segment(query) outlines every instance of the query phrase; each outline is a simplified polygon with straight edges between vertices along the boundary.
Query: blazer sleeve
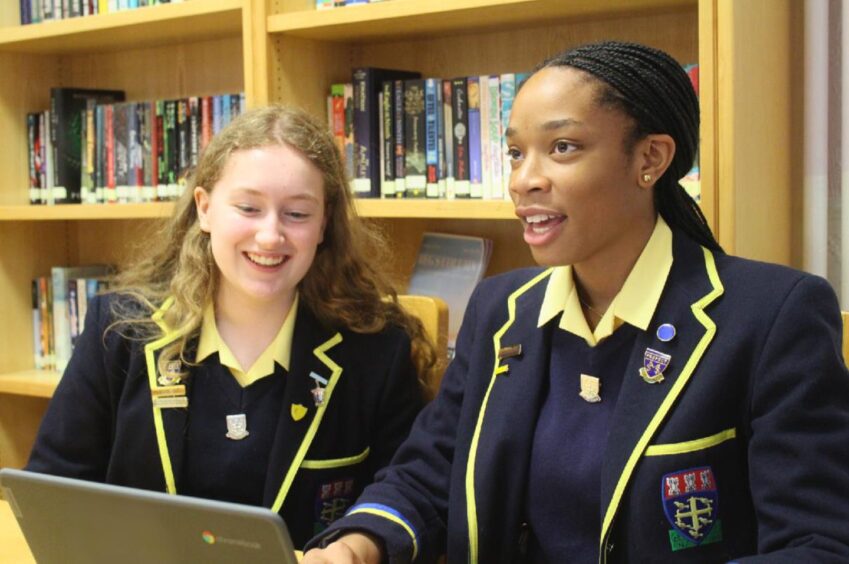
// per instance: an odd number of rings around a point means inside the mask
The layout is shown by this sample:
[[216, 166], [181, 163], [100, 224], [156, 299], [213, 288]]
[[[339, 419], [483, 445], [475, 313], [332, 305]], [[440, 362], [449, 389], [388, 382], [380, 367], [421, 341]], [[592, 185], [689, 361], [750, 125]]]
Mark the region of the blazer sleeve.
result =
[[815, 276], [804, 276], [789, 293], [769, 333], [752, 381], [750, 438], [748, 448], [751, 492], [758, 523], [758, 556], [743, 558], [738, 562], [796, 563], [801, 562], [849, 562], [849, 400], [849, 376], [841, 352], [842, 326], [836, 296], [826, 281]]
[[325, 546], [345, 533], [357, 530], [366, 531], [383, 540], [387, 560], [392, 564], [410, 562], [415, 559], [425, 562], [435, 561], [444, 549], [449, 488], [456, 438], [471, 352], [475, 346], [475, 335], [480, 333], [476, 313], [479, 293], [477, 289], [471, 297], [456, 343], [456, 355], [446, 371], [436, 398], [425, 407], [416, 420], [409, 436], [399, 449], [389, 466], [379, 473], [374, 484], [368, 486], [345, 517], [335, 522], [319, 536], [311, 540], [305, 550], [317, 546]]
[[33, 471], [94, 481], [104, 481], [111, 449], [113, 411], [110, 399], [104, 331], [110, 317], [108, 299], [98, 296], [91, 301], [88, 308], [83, 331], [79, 337], [68, 365], [51, 400], [38, 432], [26, 469]]

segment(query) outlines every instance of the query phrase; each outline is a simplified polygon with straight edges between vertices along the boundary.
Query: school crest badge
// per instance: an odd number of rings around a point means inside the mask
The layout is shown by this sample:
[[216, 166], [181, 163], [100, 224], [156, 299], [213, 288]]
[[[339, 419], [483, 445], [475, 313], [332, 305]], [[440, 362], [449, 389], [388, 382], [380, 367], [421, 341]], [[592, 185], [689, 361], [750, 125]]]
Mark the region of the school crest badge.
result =
[[647, 348], [644, 352], [643, 366], [639, 370], [640, 376], [648, 383], [652, 384], [661, 382], [665, 379], [663, 373], [669, 365], [672, 356], [650, 348]]
[[663, 508], [666, 516], [673, 529], [669, 531], [671, 545], [673, 550], [678, 550], [721, 540], [721, 530], [718, 519], [718, 492], [712, 469], [707, 466], [669, 473], [663, 476], [661, 483]]

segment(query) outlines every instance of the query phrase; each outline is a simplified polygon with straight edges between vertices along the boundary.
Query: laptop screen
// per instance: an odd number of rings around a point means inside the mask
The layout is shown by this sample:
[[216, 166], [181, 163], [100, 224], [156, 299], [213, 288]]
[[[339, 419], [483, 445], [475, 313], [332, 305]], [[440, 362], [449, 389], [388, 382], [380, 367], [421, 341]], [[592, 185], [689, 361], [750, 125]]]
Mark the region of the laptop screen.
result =
[[294, 564], [298, 561], [285, 524], [279, 515], [266, 508], [167, 494], [4, 468], [0, 472], [0, 487], [14, 514], [37, 562], [49, 564], [55, 562], [92, 564], [126, 562], [184, 563], [188, 562], [229, 563], [279, 562], [283, 564]]

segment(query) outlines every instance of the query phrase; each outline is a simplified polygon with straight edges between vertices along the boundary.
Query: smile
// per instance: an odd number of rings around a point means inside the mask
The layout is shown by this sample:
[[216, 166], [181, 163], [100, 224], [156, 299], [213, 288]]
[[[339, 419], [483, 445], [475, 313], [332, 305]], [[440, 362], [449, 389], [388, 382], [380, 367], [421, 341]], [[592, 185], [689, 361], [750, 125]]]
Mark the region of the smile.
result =
[[273, 267], [281, 264], [285, 261], [286, 257], [282, 255], [269, 256], [256, 254], [247, 252], [245, 254], [250, 261], [261, 266]]
[[524, 219], [530, 230], [538, 234], [542, 234], [548, 232], [563, 221], [566, 217], [559, 215], [537, 214], [528, 216]]

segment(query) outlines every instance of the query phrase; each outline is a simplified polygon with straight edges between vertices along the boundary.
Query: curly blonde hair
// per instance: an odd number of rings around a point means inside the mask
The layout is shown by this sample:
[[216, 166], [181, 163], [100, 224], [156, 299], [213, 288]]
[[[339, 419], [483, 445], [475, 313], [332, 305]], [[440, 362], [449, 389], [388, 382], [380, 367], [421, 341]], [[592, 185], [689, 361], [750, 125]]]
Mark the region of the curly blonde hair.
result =
[[204, 308], [214, 298], [219, 282], [219, 274], [212, 255], [209, 237], [200, 228], [193, 193], [197, 185], [211, 192], [221, 176], [231, 154], [237, 151], [268, 146], [285, 145], [300, 151], [322, 173], [324, 185], [326, 228], [312, 265], [299, 285], [300, 300], [312, 311], [322, 325], [332, 328], [344, 328], [361, 333], [376, 333], [391, 325], [402, 327], [411, 339], [414, 363], [421, 378], [433, 371], [437, 361], [435, 349], [418, 319], [405, 312], [398, 303], [396, 287], [378, 265], [386, 264], [387, 245], [381, 234], [358, 217], [349, 190], [342, 157], [328, 129], [306, 112], [295, 108], [273, 105], [248, 111], [235, 119], [214, 137], [201, 156], [198, 166], [188, 180], [186, 189], [175, 205], [174, 213], [157, 234], [140, 260], [117, 276], [109, 290], [131, 296], [134, 300], [113, 300], [114, 326], [132, 327], [132, 337], [147, 342], [163, 337], [166, 331], [150, 318], [169, 297], [174, 299], [160, 320], [180, 337], [164, 348], [157, 364], [162, 372], [169, 362], [178, 358], [188, 365], [193, 363], [185, 354], [188, 343], [199, 334]]

